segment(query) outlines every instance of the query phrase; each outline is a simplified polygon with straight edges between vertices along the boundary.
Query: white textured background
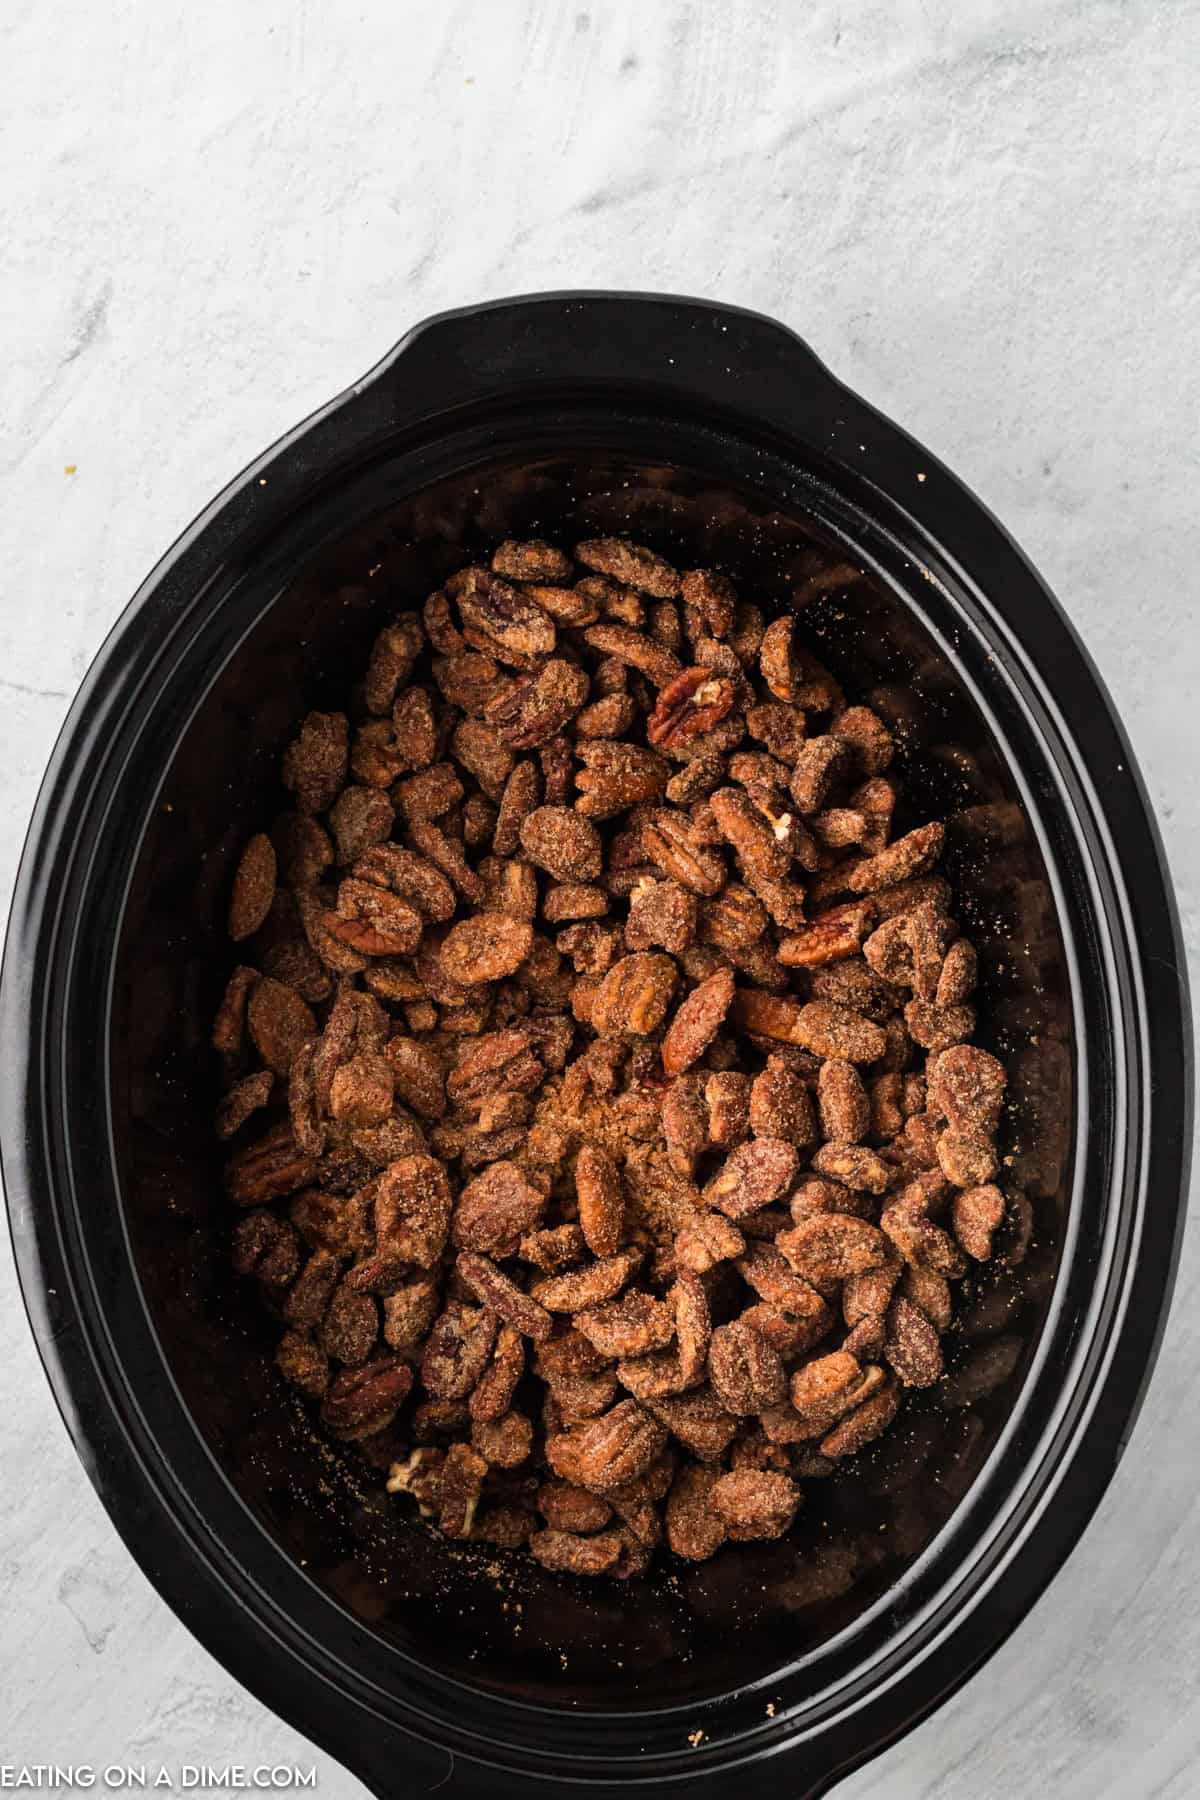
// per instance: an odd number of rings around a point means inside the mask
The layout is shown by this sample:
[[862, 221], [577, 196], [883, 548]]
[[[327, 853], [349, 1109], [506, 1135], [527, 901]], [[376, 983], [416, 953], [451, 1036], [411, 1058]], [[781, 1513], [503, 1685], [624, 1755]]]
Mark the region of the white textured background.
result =
[[[947, 459], [1005, 519], [1064, 600], [1122, 708], [1168, 843], [1193, 960], [1200, 926], [1197, 777], [1200, 347], [1200, 8], [1189, 0], [462, 0], [207, 0], [5, 1], [0, 8], [0, 806], [0, 885], [7, 890], [39, 774], [76, 683], [124, 601], [153, 560], [227, 477], [270, 440], [357, 375], [424, 313], [508, 292], [587, 284], [694, 292], [762, 308], [801, 330], [837, 372]], [[1121, 1473], [1068, 1567], [1006, 1648], [936, 1717], [838, 1791], [849, 1800], [1183, 1800], [1200, 1792], [1200, 1512], [1194, 1476], [1200, 1421], [1200, 1237], [1191, 1238], [1160, 1368]], [[0, 1277], [0, 1761], [313, 1759], [308, 1746], [233, 1684], [168, 1613], [118, 1541], [69, 1448], [32, 1349], [6, 1254]], [[357, 1783], [320, 1757], [322, 1793], [360, 1797]]]

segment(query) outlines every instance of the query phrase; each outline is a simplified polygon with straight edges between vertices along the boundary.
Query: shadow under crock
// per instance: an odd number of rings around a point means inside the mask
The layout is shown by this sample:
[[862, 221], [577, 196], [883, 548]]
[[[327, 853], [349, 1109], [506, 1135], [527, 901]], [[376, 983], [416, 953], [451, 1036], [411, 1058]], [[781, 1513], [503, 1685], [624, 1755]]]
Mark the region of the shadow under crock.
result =
[[[957, 652], [957, 634], [940, 585], [881, 536], [872, 542], [819, 487], [791, 503], [673, 465], [629, 461], [609, 443], [517, 461], [481, 455], [407, 497], [386, 460], [317, 496], [301, 527], [305, 561], [298, 566], [296, 531], [211, 598], [226, 613], [185, 693], [132, 873], [120, 936], [111, 1031], [112, 1130], [127, 1228], [158, 1341], [193, 1419], [244, 1503], [308, 1574], [387, 1644], [456, 1680], [536, 1705], [655, 1709], [763, 1683], [761, 1711], [770, 1704], [771, 1678], [850, 1625], [884, 1595], [902, 1611], [904, 1573], [955, 1511], [998, 1439], [1024, 1378], [1054, 1287], [1072, 1192], [1075, 1009], [1064, 929], [1022, 786]], [[896, 732], [904, 800], [897, 831], [932, 815], [950, 822], [948, 861], [964, 929], [979, 949], [981, 1036], [1010, 1070], [1004, 1177], [1014, 1201], [1001, 1263], [962, 1284], [944, 1384], [910, 1400], [890, 1434], [826, 1482], [810, 1482], [796, 1530], [782, 1543], [727, 1546], [705, 1566], [662, 1559], [644, 1583], [581, 1582], [544, 1573], [525, 1556], [448, 1543], [383, 1491], [383, 1473], [353, 1448], [333, 1445], [272, 1368], [272, 1326], [228, 1268], [231, 1219], [212, 1127], [218, 1068], [208, 1043], [212, 1017], [234, 955], [224, 929], [230, 874], [241, 844], [282, 810], [278, 757], [308, 707], [339, 708], [379, 626], [503, 536], [535, 533], [568, 543], [597, 530], [628, 531], [686, 566], [716, 564], [770, 612], [795, 604], [808, 642], [843, 681], [851, 700], [873, 704]]]

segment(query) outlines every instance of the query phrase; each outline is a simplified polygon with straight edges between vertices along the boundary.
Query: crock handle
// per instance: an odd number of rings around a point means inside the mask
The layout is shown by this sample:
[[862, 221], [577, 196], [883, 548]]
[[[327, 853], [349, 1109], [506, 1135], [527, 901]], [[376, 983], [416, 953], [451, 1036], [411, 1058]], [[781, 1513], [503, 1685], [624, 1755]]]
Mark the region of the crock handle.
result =
[[651, 294], [580, 291], [505, 300], [440, 314], [417, 326], [356, 386], [378, 430], [399, 429], [494, 399], [511, 398], [514, 388], [544, 399], [551, 390], [613, 390], [627, 400], [632, 390], [653, 391], [660, 403], [673, 397], [692, 414], [706, 405], [722, 414], [741, 414], [794, 435], [799, 424], [809, 439], [825, 417], [835, 417], [845, 391], [799, 336], [777, 322], [754, 312], [709, 301]]

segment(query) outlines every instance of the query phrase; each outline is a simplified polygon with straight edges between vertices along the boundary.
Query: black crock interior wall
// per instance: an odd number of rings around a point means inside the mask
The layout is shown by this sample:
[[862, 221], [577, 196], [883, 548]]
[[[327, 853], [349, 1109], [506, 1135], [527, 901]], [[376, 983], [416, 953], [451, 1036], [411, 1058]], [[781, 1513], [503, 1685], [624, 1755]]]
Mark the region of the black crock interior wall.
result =
[[[194, 1420], [241, 1496], [288, 1553], [378, 1635], [459, 1679], [532, 1701], [622, 1705], [668, 1703], [761, 1678], [845, 1626], [897, 1579], [958, 1504], [1001, 1429], [1050, 1296], [1069, 1177], [1070, 1059], [1066, 976], [1051, 894], [1001, 757], [931, 636], [895, 590], [812, 516], [784, 515], [675, 468], [638, 466], [599, 452], [559, 460], [478, 468], [428, 488], [326, 546], [265, 610], [197, 709], [171, 763], [132, 878], [114, 1000], [114, 1133], [131, 1242], [160, 1341]], [[782, 1545], [729, 1547], [706, 1566], [664, 1568], [638, 1590], [563, 1582], [501, 1552], [451, 1547], [384, 1496], [380, 1470], [323, 1439], [271, 1368], [272, 1329], [227, 1273], [228, 1214], [210, 1125], [217, 1079], [207, 1032], [233, 952], [223, 929], [229, 877], [239, 845], [282, 807], [277, 757], [308, 706], [338, 706], [380, 623], [503, 534], [532, 530], [567, 538], [598, 529], [630, 530], [687, 565], [714, 562], [769, 608], [798, 592], [808, 641], [845, 681], [852, 699], [870, 700], [897, 729], [908, 814], [954, 820], [950, 862], [967, 928], [981, 952], [981, 1011], [989, 1041], [1006, 1059], [1016, 1103], [1008, 1124], [1009, 1182], [1034, 1200], [1034, 1240], [1020, 1266], [971, 1282], [952, 1342], [949, 1388], [919, 1397], [895, 1431], [846, 1476], [810, 1486], [798, 1531]]]

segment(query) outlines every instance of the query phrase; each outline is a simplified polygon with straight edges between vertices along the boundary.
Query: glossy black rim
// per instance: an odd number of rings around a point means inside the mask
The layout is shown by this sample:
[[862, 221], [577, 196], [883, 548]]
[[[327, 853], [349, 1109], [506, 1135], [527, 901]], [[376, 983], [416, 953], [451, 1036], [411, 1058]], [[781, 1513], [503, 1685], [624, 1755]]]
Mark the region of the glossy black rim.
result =
[[[1123, 733], [1086, 655], [1043, 584], [989, 515], [946, 470], [831, 377], [799, 341], [769, 321], [736, 310], [649, 296], [561, 295], [510, 302], [436, 318], [412, 334], [360, 384], [288, 435], [221, 494], [147, 579], [89, 672], [55, 750], [26, 843], [6, 944], [0, 1012], [12, 1075], [0, 1099], [0, 1139], [13, 1238], [30, 1320], [61, 1409], [95, 1485], [134, 1553], [183, 1620], [242, 1682], [384, 1793], [393, 1785], [398, 1751], [437, 1777], [455, 1752], [457, 1792], [495, 1793], [529, 1778], [604, 1793], [635, 1783], [741, 1786], [754, 1764], [783, 1756], [794, 1789], [816, 1793], [934, 1707], [1004, 1639], [1067, 1556], [1116, 1467], [1153, 1364], [1177, 1259], [1190, 1143], [1191, 1041], [1178, 926], [1156, 830]], [[231, 1495], [227, 1516], [198, 1511], [193, 1494], [214, 1477], [203, 1445], [163, 1431], [174, 1395], [130, 1267], [94, 1268], [79, 1229], [79, 1206], [115, 1198], [107, 1112], [95, 1080], [96, 1050], [68, 1032], [97, 961], [95, 859], [124, 806], [121, 774], [190, 621], [296, 517], [365, 458], [439, 441], [449, 461], [507, 432], [568, 386], [578, 402], [680, 418], [703, 405], [714, 456], [743, 457], [748, 441], [804, 475], [851, 491], [901, 558], [917, 543], [964, 624], [968, 655], [1001, 659], [1019, 731], [1056, 772], [1057, 790], [1030, 799], [1068, 829], [1084, 1024], [1106, 1053], [1091, 1133], [1110, 1188], [1103, 1239], [1069, 1262], [1070, 1280], [1089, 1284], [1088, 1325], [1068, 1353], [1049, 1325], [1006, 1437], [1021, 1441], [1023, 1480], [994, 1453], [970, 1500], [903, 1582], [905, 1618], [868, 1659], [859, 1626], [821, 1651], [823, 1694], [769, 1722], [752, 1696], [735, 1691], [712, 1712], [709, 1742], [691, 1749], [676, 1717], [560, 1714], [516, 1707], [408, 1669], [404, 1688], [371, 1673], [368, 1635], [306, 1581]], [[214, 666], [243, 626], [232, 607]], [[539, 1742], [515, 1746], [525, 1711]], [[66, 1117], [66, 1096], [88, 1094], [93, 1098]]]

